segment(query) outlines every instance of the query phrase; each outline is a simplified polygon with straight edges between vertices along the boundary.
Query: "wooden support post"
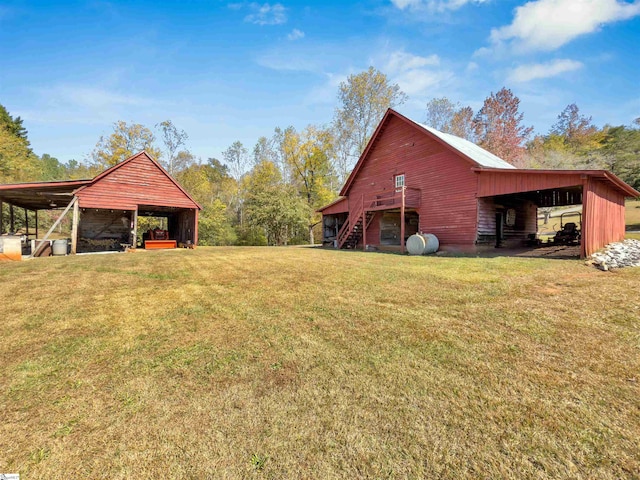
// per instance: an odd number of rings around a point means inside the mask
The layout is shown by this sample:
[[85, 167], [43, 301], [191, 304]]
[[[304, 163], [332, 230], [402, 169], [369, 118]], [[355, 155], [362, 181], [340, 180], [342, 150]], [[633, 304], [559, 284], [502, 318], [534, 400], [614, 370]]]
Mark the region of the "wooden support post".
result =
[[363, 251], [367, 252], [366, 251], [366, 212], [364, 206], [364, 193], [362, 196], [362, 207], [363, 205], [362, 212], [362, 218], [363, 238]]
[[74, 197], [73, 215], [72, 220], [71, 243], [71, 254], [76, 254], [77, 252], [78, 229], [79, 217], [79, 203], [76, 197]]
[[401, 228], [401, 252], [405, 254], [405, 238], [404, 240], [405, 234], [405, 195], [406, 187], [402, 187], [401, 210], [400, 214]]
[[196, 246], [198, 242], [198, 219], [199, 213], [198, 209], [195, 209], [194, 212], [195, 213], [194, 218], [193, 241], [194, 246]]
[[590, 191], [588, 178], [583, 178], [582, 183], [582, 221], [580, 227], [581, 231], [580, 248], [580, 258], [586, 258], [587, 254], [587, 244], [591, 242], [591, 223], [589, 217], [592, 197]]
[[13, 234], [15, 234], [15, 225], [14, 212], [14, 208], [12, 204], [9, 204], [10, 216], [10, 232]]
[[138, 210], [136, 206], [136, 210], [133, 211], [132, 227], [131, 238], [132, 248], [137, 248], [137, 237], [138, 215]]
[[25, 221], [25, 225], [26, 235], [28, 239], [29, 232], [28, 215], [28, 211], [25, 207], [24, 209]]
[[38, 234], [38, 210], [35, 210], [35, 237], [37, 240]]
[[367, 250], [367, 246], [366, 229], [367, 228], [366, 221], [366, 210], [363, 210], [363, 248], [365, 252]]
[[3, 222], [4, 218], [3, 217], [3, 203], [4, 202], [0, 201], [0, 235], [3, 234]]

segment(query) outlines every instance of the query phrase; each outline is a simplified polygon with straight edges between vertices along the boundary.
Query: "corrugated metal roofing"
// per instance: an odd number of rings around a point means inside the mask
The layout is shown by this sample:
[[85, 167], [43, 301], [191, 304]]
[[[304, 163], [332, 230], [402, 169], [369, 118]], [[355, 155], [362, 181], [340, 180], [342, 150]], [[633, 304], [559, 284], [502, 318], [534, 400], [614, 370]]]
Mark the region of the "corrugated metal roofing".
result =
[[485, 150], [479, 146], [467, 140], [450, 134], [444, 133], [426, 125], [417, 123], [418, 125], [430, 132], [455, 149], [459, 151], [476, 162], [483, 167], [507, 169], [514, 169], [517, 168], [493, 154]]

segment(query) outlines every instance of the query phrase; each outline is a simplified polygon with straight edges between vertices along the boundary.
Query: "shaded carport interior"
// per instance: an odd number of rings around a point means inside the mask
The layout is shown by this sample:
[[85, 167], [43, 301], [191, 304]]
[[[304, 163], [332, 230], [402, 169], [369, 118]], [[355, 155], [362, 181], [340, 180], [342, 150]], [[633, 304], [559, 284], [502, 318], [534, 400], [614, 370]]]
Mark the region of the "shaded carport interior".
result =
[[[44, 210], [66, 209], [74, 199], [74, 193], [77, 189], [89, 184], [92, 180], [70, 180], [69, 181], [37, 182], [0, 185], [0, 230], [2, 225], [7, 224], [7, 232], [1, 230], [0, 234], [15, 231], [15, 219], [24, 212], [24, 215], [27, 237], [35, 239], [39, 237], [38, 212]], [[3, 211], [2, 204], [9, 204], [9, 219], [2, 219]], [[30, 225], [28, 221], [27, 211], [35, 212], [35, 223]]]
[[582, 228], [581, 257], [588, 256], [609, 243], [623, 240], [625, 233], [625, 197], [639, 197], [640, 193], [625, 183], [612, 173], [604, 170], [549, 170], [473, 168], [478, 175], [477, 198], [482, 199], [495, 199], [499, 202], [506, 199], [516, 203], [530, 202], [539, 208], [582, 204]]

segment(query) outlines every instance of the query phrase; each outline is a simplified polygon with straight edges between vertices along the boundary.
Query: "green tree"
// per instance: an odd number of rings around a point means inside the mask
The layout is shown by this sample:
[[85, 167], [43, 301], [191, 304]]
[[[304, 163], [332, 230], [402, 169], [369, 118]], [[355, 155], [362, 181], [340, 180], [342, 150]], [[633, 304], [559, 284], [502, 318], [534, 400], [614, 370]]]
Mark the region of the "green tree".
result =
[[555, 135], [563, 139], [569, 150], [575, 152], [589, 150], [600, 147], [598, 141], [594, 140], [594, 136], [597, 132], [597, 128], [592, 123], [592, 117], [587, 117], [581, 114], [577, 105], [575, 103], [567, 106], [558, 116], [558, 121], [551, 127], [550, 134]]
[[398, 85], [390, 83], [386, 75], [372, 67], [366, 71], [349, 76], [346, 81], [340, 84], [338, 98], [340, 106], [336, 110], [333, 122], [333, 133], [335, 140], [336, 168], [340, 176], [340, 180], [344, 181], [365, 148], [374, 131], [387, 109], [403, 104], [407, 98]]
[[6, 183], [39, 180], [40, 171], [39, 164], [39, 160], [35, 154], [31, 151], [24, 127], [22, 125], [21, 117], [13, 118], [5, 108], [0, 104], [0, 183]]
[[175, 174], [177, 180], [203, 208], [199, 216], [199, 242], [203, 245], [230, 245], [236, 242], [237, 237], [233, 223], [233, 213], [229, 205], [236, 192], [236, 181], [229, 175], [227, 167], [214, 158], [210, 158], [206, 164], [192, 164]]
[[269, 245], [287, 245], [291, 237], [301, 230], [306, 228], [307, 212], [306, 205], [294, 187], [283, 182], [281, 174], [274, 162], [267, 160], [263, 160], [255, 166], [245, 178], [246, 204], [247, 218], [250, 226], [263, 230]]
[[495, 94], [493, 92], [485, 100], [483, 106], [476, 115], [474, 121], [478, 144], [482, 147], [506, 161], [519, 166], [525, 152], [525, 142], [533, 130], [533, 127], [526, 127], [522, 125], [524, 114], [518, 111], [520, 100], [508, 89], [504, 87]]
[[229, 220], [227, 206], [220, 199], [216, 199], [211, 203], [204, 206], [199, 216], [199, 243], [202, 245], [216, 246], [231, 245], [236, 242], [237, 236], [235, 231]]
[[558, 116], [558, 120], [551, 128], [548, 134], [536, 136], [532, 141], [527, 144], [527, 158], [525, 163], [534, 168], [555, 168], [574, 169], [605, 168], [606, 161], [603, 157], [602, 147], [605, 141], [605, 131], [597, 129], [592, 123], [592, 118], [580, 114], [579, 109], [574, 103], [566, 107]]
[[274, 139], [268, 139], [267, 137], [261, 136], [256, 143], [253, 150], [253, 161], [254, 167], [264, 161], [272, 162], [276, 167], [278, 163], [278, 154], [275, 146], [274, 145]]
[[188, 164], [193, 162], [193, 157], [184, 147], [189, 135], [183, 130], [178, 130], [170, 120], [166, 120], [156, 125], [156, 128], [160, 127], [161, 133], [161, 137], [165, 148], [162, 160], [163, 165], [172, 177], [178, 170], [185, 168]]
[[315, 211], [321, 206], [334, 199], [336, 195], [335, 190], [332, 186], [336, 184], [336, 176], [331, 161], [333, 153], [334, 139], [330, 131], [312, 126], [308, 126], [304, 131], [299, 134], [293, 129], [287, 129], [283, 143], [285, 159], [292, 172], [294, 184], [307, 205], [307, 223], [309, 235], [309, 243], [314, 245], [314, 227], [319, 224], [321, 216]]
[[27, 148], [30, 146], [28, 139], [28, 133], [26, 129], [23, 125], [23, 120], [19, 117], [12, 117], [4, 106], [0, 103], [0, 128], [6, 128], [10, 134], [14, 136], [22, 139], [26, 141]]
[[40, 158], [41, 172], [40, 180], [47, 181], [58, 180], [62, 180], [66, 179], [68, 174], [64, 164], [63, 164], [56, 158], [50, 155], [45, 153]]
[[603, 167], [610, 170], [636, 189], [640, 189], [640, 126], [637, 122], [634, 126], [630, 126], [605, 127], [605, 135], [604, 144], [602, 148], [604, 163]]
[[225, 163], [232, 176], [236, 181], [236, 192], [230, 203], [236, 212], [237, 220], [241, 229], [244, 227], [244, 197], [242, 189], [242, 177], [246, 172], [249, 162], [248, 151], [240, 141], [235, 141], [232, 145], [227, 148], [222, 154]]
[[96, 167], [100, 169], [105, 169], [113, 166], [133, 155], [144, 150], [158, 161], [161, 156], [161, 151], [154, 145], [155, 137], [152, 131], [140, 124], [134, 123], [130, 125], [123, 121], [119, 121], [114, 124], [114, 130], [112, 134], [107, 137], [101, 136], [96, 146], [90, 157]]
[[239, 182], [241, 178], [245, 173], [249, 164], [248, 151], [240, 141], [235, 141], [232, 145], [227, 148], [222, 154], [224, 161], [233, 177]]

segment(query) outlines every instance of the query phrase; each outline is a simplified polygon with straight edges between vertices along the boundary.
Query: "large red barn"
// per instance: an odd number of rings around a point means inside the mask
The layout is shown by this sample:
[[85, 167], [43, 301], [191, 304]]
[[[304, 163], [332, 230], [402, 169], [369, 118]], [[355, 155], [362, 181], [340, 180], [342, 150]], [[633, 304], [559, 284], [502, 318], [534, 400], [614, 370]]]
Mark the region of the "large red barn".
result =
[[338, 200], [320, 209], [323, 215], [323, 241], [339, 248], [356, 248], [368, 245], [404, 249], [404, 242], [409, 235], [420, 232], [436, 234], [442, 247], [471, 247], [484, 244], [520, 244], [537, 230], [537, 208], [544, 207], [583, 204], [581, 256], [589, 255], [607, 244], [624, 238], [624, 197], [638, 197], [640, 193], [606, 170], [538, 170], [518, 169], [471, 142], [415, 122], [389, 108], [341, 191]]

